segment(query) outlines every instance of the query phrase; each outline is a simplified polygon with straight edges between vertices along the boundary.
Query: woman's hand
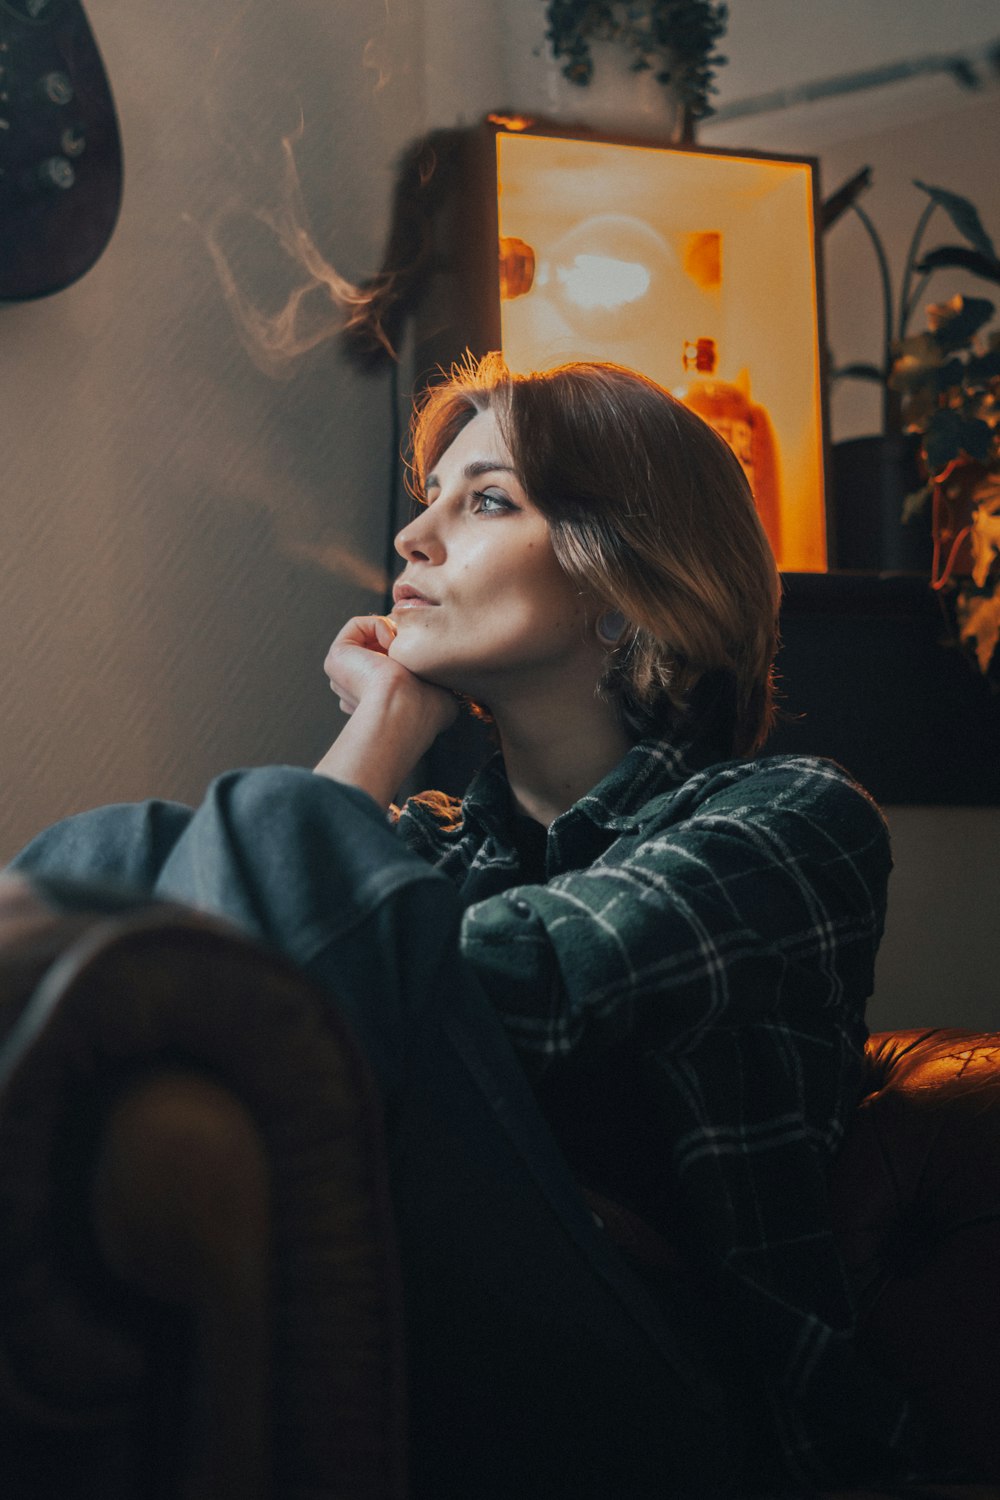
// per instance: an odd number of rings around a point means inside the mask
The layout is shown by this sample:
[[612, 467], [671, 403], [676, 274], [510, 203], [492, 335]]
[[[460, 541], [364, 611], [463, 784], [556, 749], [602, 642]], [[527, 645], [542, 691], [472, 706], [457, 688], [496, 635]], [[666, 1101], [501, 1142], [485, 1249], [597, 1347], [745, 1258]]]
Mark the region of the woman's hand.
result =
[[400, 671], [388, 659], [387, 653], [396, 633], [395, 623], [388, 616], [368, 615], [351, 618], [332, 642], [324, 663], [324, 670], [330, 682], [331, 689], [339, 696], [341, 710], [349, 715], [355, 711], [364, 692], [388, 686], [394, 672]]
[[390, 617], [373, 615], [351, 618], [336, 637], [323, 665], [342, 710], [351, 720], [314, 770], [367, 791], [386, 808], [403, 781], [432, 743], [457, 715], [459, 704], [451, 692], [420, 679], [387, 655], [397, 630]]
[[458, 712], [458, 703], [453, 694], [419, 678], [387, 655], [397, 632], [396, 623], [389, 616], [371, 615], [355, 617], [348, 621], [332, 643], [324, 663], [324, 670], [345, 714], [352, 715], [361, 703], [363, 696], [390, 693], [395, 696], [405, 695], [421, 707], [429, 719], [440, 719], [439, 732], [452, 722]]
[[370, 615], [351, 618], [339, 633], [331, 645], [324, 663], [324, 668], [332, 689], [339, 697], [341, 710], [350, 716], [355, 711], [366, 688], [377, 690], [381, 678], [383, 686], [387, 685], [386, 673], [401, 670], [388, 660], [387, 652], [396, 634], [395, 623], [388, 616]]

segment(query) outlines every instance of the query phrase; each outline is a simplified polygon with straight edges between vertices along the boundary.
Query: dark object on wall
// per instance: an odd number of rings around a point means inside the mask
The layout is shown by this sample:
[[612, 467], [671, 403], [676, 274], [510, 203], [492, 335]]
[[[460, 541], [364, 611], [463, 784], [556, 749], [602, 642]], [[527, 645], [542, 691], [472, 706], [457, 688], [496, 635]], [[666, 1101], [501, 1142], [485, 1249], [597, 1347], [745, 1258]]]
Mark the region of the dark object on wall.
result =
[[[387, 1181], [374, 1085], [328, 1002], [288, 964], [220, 924], [162, 905], [124, 916], [55, 916], [9, 895], [0, 897], [0, 1029], [5, 1034], [0, 1099], [0, 1290], [0, 1455], [4, 1500], [125, 1500], [237, 1495], [247, 1500], [306, 1492], [320, 1500], [403, 1500], [407, 1492], [399, 1273], [388, 1230]], [[1000, 1036], [929, 1030], [884, 1034], [869, 1040], [864, 1089], [830, 1185], [833, 1225], [858, 1296], [863, 1341], [872, 1364], [911, 1392], [942, 1479], [957, 1469], [990, 1488], [949, 1483], [932, 1491], [937, 1500], [994, 1494], [1000, 1471], [995, 1369], [1000, 1323]], [[583, 1190], [610, 1238], [646, 1278], [674, 1274], [678, 1249], [624, 1207]], [[840, 1491], [837, 1500], [865, 1500], [866, 1492]]]
[[919, 436], [875, 435], [855, 438], [834, 444], [831, 450], [834, 508], [835, 554], [838, 568], [844, 571], [906, 572], [921, 573], [929, 580], [933, 547], [930, 524], [930, 506], [907, 522], [901, 520], [905, 497], [920, 489], [925, 481], [918, 462]]
[[97, 47], [79, 0], [0, 0], [0, 301], [42, 297], [66, 287], [90, 269], [106, 247], [117, 220], [122, 194], [122, 156], [113, 99]]
[[823, 575], [787, 574], [781, 620], [782, 646], [778, 659], [779, 685], [788, 717], [768, 743], [768, 752], [819, 754], [840, 762], [883, 804], [1000, 805], [1000, 696], [952, 640], [952, 630], [923, 575], [884, 576], [861, 572]]

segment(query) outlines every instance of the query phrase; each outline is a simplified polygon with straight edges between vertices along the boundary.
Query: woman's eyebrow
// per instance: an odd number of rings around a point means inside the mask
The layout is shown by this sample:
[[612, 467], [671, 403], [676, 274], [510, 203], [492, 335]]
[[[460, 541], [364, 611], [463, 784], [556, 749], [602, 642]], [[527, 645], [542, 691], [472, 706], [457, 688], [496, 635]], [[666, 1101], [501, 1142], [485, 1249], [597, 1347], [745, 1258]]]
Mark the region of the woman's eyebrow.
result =
[[[515, 471], [511, 465], [497, 460], [488, 459], [472, 461], [464, 466], [463, 473], [464, 478], [471, 480], [479, 477], [485, 473], [499, 471], [514, 475]], [[437, 474], [432, 474], [426, 477], [425, 490], [441, 486]]]

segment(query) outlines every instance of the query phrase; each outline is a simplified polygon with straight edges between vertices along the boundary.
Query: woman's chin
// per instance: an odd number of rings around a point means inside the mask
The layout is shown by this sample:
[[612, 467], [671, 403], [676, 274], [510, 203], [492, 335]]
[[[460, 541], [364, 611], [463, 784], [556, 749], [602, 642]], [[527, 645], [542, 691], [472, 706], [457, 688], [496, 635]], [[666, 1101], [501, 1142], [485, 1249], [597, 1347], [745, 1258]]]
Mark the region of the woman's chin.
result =
[[451, 675], [437, 653], [427, 648], [426, 644], [412, 639], [407, 640], [398, 635], [390, 644], [386, 654], [389, 658], [405, 668], [414, 675], [434, 685], [453, 691], [462, 691], [459, 687], [448, 679]]
[[386, 654], [390, 659], [421, 676], [421, 663], [426, 661], [432, 655], [425, 649], [421, 650], [421, 643], [405, 636], [397, 634], [388, 647]]

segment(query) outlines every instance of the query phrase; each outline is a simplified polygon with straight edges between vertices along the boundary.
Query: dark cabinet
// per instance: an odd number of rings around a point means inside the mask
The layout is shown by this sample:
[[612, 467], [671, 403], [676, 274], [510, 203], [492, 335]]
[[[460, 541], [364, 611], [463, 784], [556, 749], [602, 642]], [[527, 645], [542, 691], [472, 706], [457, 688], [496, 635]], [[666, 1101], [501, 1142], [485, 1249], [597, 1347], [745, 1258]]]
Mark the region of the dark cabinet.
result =
[[988, 804], [1000, 803], [1000, 695], [956, 646], [947, 644], [951, 629], [925, 576], [863, 573], [785, 574], [786, 591], [782, 612], [782, 646], [778, 659], [784, 719], [767, 747], [774, 752], [820, 754], [841, 762], [884, 804]]

